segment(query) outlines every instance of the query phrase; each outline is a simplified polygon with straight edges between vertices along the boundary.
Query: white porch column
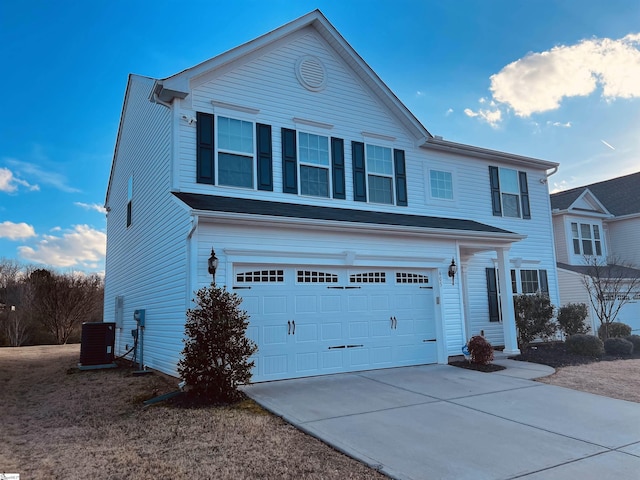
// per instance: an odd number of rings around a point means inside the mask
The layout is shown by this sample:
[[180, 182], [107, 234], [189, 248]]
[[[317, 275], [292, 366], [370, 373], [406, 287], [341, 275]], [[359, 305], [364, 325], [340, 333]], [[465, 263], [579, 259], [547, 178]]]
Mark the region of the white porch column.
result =
[[516, 355], [520, 353], [517, 342], [517, 335], [515, 321], [515, 314], [513, 300], [513, 294], [511, 282], [511, 276], [509, 264], [509, 248], [497, 248], [498, 276], [500, 296], [499, 294], [502, 315], [504, 342], [505, 346], [504, 353], [511, 355]]

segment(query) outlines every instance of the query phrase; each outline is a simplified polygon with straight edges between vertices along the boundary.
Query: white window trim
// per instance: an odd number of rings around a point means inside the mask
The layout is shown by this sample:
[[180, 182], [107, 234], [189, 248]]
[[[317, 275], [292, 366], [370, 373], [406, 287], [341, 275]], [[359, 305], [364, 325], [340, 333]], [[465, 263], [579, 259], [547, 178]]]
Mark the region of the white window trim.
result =
[[[233, 115], [221, 113], [216, 114], [214, 125], [214, 142], [215, 156], [214, 160], [215, 170], [215, 183], [217, 187], [225, 188], [247, 190], [257, 190], [257, 154], [256, 122], [255, 118], [247, 118], [246, 116], [238, 115], [235, 111]], [[219, 146], [219, 133], [220, 117], [246, 122], [252, 124], [252, 155], [245, 152], [236, 151], [228, 149], [221, 149]], [[225, 153], [244, 157], [252, 159], [252, 186], [248, 187], [220, 184], [220, 168], [219, 153]]]
[[[587, 254], [584, 253], [583, 242], [585, 240], [590, 240], [592, 245], [593, 253], [588, 257], [606, 258], [605, 238], [603, 225], [590, 219], [585, 220], [577, 219], [569, 219], [567, 224], [569, 248], [572, 256], [582, 258]], [[580, 252], [576, 254], [573, 243], [576, 238], [573, 235], [572, 224], [577, 224], [578, 237]], [[590, 239], [583, 239], [582, 234], [581, 225], [589, 225], [591, 237]], [[601, 255], [597, 255], [596, 244], [596, 240], [600, 242]], [[598, 227], [599, 239], [595, 238], [594, 226]]]
[[[319, 133], [309, 130], [296, 130], [297, 179], [299, 196], [318, 199], [331, 199], [333, 190], [332, 179], [333, 181], [332, 166], [331, 136], [327, 135], [326, 132]], [[328, 165], [323, 165], [305, 162], [302, 160], [300, 152], [300, 133], [327, 138], [328, 156]], [[317, 168], [324, 168], [328, 170], [328, 185], [327, 196], [319, 196], [302, 193], [302, 182], [301, 167], [305, 166]]]
[[[395, 187], [395, 170], [394, 149], [393, 145], [385, 145], [384, 142], [369, 142], [365, 141], [364, 146], [365, 169], [366, 179], [367, 203], [379, 205], [395, 205], [397, 201]], [[371, 172], [369, 168], [369, 158], [367, 152], [367, 146], [371, 146], [385, 148], [391, 150], [391, 160], [392, 174], [390, 175], [382, 173]], [[371, 193], [369, 183], [369, 177], [370, 175], [382, 177], [391, 179], [391, 203], [375, 202], [371, 200]]]

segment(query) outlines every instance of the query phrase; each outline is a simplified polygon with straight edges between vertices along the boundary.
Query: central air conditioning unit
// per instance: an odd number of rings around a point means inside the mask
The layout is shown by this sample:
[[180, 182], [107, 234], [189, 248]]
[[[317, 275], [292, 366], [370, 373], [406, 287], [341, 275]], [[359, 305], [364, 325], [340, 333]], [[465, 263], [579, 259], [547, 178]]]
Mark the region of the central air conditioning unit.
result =
[[78, 368], [82, 370], [110, 368], [114, 368], [118, 366], [114, 361], [114, 352], [116, 324], [111, 322], [86, 322], [82, 324], [82, 330], [80, 360]]

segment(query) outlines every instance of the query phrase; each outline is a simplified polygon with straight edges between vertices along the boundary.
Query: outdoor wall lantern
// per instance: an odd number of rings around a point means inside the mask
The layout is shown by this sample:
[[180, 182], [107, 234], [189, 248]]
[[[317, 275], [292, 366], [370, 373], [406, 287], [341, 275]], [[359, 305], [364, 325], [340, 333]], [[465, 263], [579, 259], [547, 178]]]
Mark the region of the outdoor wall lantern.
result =
[[451, 263], [449, 266], [448, 271], [448, 275], [452, 280], [452, 285], [454, 285], [454, 282], [455, 276], [457, 272], [457, 266], [453, 258], [452, 259]]
[[216, 256], [215, 253], [214, 249], [212, 247], [211, 254], [211, 255], [208, 260], [208, 272], [212, 275], [213, 279], [214, 282], [215, 280], [215, 276], [217, 268], [218, 268], [219, 260]]

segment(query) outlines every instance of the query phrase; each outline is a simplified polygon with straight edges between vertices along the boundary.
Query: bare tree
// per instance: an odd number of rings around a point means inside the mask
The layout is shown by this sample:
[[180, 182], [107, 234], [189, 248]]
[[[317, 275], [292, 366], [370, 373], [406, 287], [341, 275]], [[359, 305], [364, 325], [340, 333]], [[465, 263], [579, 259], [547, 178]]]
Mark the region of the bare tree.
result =
[[83, 321], [95, 320], [101, 310], [104, 292], [102, 279], [97, 275], [65, 274], [57, 274], [45, 269], [33, 270], [29, 278], [29, 283], [31, 287], [31, 303], [36, 318], [53, 337], [58, 344], [65, 344], [73, 333], [77, 330]]
[[634, 299], [640, 289], [640, 271], [631, 264], [623, 261], [617, 257], [610, 257], [607, 261], [601, 260], [594, 256], [585, 257], [587, 269], [582, 278], [583, 283], [589, 294], [590, 302], [599, 320], [604, 328], [604, 339], [609, 337], [609, 325], [615, 321], [622, 307]]
[[22, 303], [23, 284], [20, 277], [21, 273], [21, 265], [14, 260], [10, 260], [3, 258], [0, 261], [0, 328], [6, 340], [10, 346], [19, 346], [26, 342], [29, 336], [28, 329], [28, 317], [21, 307]]

